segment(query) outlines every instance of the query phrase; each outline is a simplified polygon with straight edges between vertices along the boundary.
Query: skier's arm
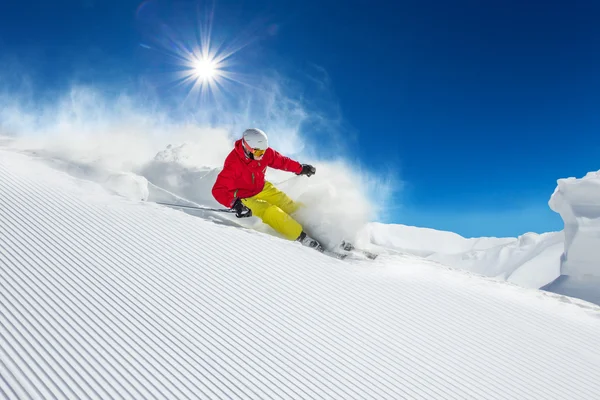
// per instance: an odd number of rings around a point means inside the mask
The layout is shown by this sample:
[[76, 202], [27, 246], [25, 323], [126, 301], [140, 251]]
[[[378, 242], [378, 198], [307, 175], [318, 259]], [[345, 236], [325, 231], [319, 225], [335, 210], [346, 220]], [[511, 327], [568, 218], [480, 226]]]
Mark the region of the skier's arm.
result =
[[229, 163], [226, 162], [222, 171], [220, 172], [212, 189], [213, 197], [221, 204], [229, 208], [233, 207], [237, 196], [236, 197], [237, 190], [235, 187], [235, 172]]
[[302, 172], [302, 165], [298, 162], [287, 157], [282, 155], [276, 151], [270, 148], [269, 150], [273, 153], [269, 163], [269, 166], [275, 169], [282, 170], [299, 174]]
[[311, 165], [305, 164], [301, 164], [296, 161], [282, 155], [275, 150], [269, 149], [272, 153], [271, 162], [270, 160], [269, 166], [273, 168], [291, 172], [293, 172], [298, 175], [302, 175], [311, 176], [316, 173], [316, 169]]

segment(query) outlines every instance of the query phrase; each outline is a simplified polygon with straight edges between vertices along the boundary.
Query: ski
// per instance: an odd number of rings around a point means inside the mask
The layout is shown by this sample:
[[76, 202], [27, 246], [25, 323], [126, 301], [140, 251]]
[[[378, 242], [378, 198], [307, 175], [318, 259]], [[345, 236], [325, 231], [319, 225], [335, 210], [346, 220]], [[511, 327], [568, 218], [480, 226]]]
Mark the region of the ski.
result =
[[336, 259], [341, 260], [366, 260], [364, 259], [375, 260], [377, 257], [379, 255], [366, 250], [356, 248], [355, 246], [348, 242], [344, 241], [336, 248], [330, 250], [323, 248], [320, 244], [315, 250], [323, 254]]
[[367, 250], [357, 248], [351, 243], [346, 241], [342, 241], [341, 245], [340, 243], [340, 248], [345, 251], [348, 252], [352, 253], [353, 252], [361, 254], [371, 260], [375, 260], [378, 256], [378, 254], [371, 252]]
[[327, 250], [323, 250], [322, 253], [328, 256], [336, 259], [343, 260], [347, 259], [350, 254], [348, 253], [341, 253], [333, 251]]

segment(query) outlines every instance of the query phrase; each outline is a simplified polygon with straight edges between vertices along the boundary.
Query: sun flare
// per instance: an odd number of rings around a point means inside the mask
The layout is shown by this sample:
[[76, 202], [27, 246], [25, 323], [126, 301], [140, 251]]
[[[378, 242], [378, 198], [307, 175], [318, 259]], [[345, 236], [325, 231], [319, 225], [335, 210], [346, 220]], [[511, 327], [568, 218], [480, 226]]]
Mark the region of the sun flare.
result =
[[198, 11], [198, 18], [193, 20], [192, 24], [184, 24], [176, 30], [167, 24], [163, 24], [160, 33], [152, 38], [154, 45], [140, 44], [143, 48], [150, 50], [156, 50], [168, 56], [168, 62], [171, 66], [164, 76], [167, 84], [176, 87], [181, 87], [185, 92], [184, 101], [218, 101], [227, 99], [226, 93], [235, 90], [237, 84], [248, 85], [248, 73], [239, 71], [240, 65], [234, 58], [236, 54], [254, 40], [254, 36], [247, 33], [243, 36], [236, 36], [220, 35], [217, 40], [213, 34], [214, 22], [214, 9], [207, 8], [204, 12]]
[[202, 59], [194, 61], [194, 71], [196, 76], [200, 79], [204, 81], [212, 80], [218, 76], [218, 68], [217, 64], [213, 61], [208, 59]]

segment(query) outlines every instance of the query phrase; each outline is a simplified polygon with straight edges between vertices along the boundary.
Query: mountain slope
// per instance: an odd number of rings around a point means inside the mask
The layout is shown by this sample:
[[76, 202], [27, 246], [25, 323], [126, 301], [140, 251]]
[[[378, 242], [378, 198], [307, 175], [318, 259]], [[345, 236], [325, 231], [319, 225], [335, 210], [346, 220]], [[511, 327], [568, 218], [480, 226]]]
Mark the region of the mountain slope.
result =
[[587, 303], [472, 276], [414, 256], [382, 256], [375, 262], [341, 262], [288, 242], [260, 233], [234, 228], [147, 203], [128, 201], [110, 194], [96, 184], [74, 178], [21, 155], [0, 150], [0, 398], [114, 398], [309, 399], [490, 398], [593, 399], [600, 391], [600, 349], [596, 346], [600, 331], [600, 311]]

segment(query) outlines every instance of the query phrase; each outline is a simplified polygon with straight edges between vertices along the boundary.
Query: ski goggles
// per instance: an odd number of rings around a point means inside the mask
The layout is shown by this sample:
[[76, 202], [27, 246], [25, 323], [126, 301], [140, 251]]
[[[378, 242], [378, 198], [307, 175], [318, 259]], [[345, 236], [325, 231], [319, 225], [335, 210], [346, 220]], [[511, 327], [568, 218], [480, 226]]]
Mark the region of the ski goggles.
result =
[[266, 149], [264, 149], [252, 148], [245, 140], [241, 140], [245, 150], [249, 153], [253, 154], [254, 158], [258, 160], [262, 158], [266, 151]]
[[262, 157], [266, 151], [266, 150], [257, 149], [253, 149], [253, 153], [255, 157]]

